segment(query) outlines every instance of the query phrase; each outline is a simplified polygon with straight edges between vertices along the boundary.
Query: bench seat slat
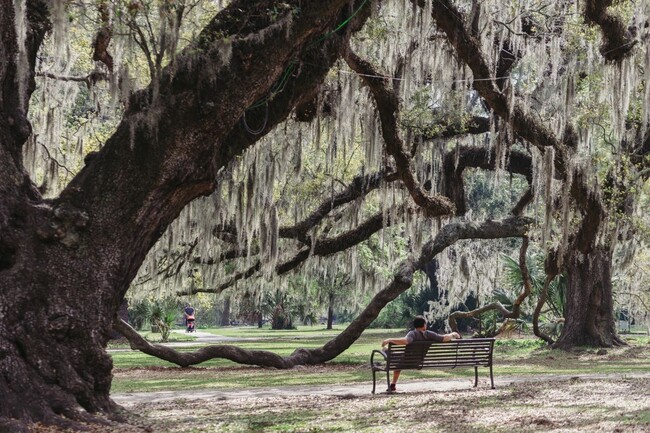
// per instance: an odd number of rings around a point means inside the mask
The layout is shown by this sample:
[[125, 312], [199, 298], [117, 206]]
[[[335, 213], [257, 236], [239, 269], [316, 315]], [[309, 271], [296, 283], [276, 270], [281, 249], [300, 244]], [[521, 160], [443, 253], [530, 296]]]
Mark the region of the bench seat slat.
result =
[[428, 353], [474, 353], [474, 352], [478, 353], [487, 351], [491, 351], [489, 346], [474, 346], [466, 347], [453, 345], [449, 345], [451, 346], [442, 348], [438, 346], [434, 347], [432, 345], [428, 350], [419, 347], [408, 350], [402, 348], [398, 349], [391, 349], [391, 355], [406, 353], [421, 353], [426, 351]]
[[489, 365], [490, 361], [489, 359], [460, 359], [449, 358], [432, 361], [430, 360], [410, 361], [398, 361], [392, 362], [388, 365], [391, 369], [396, 368], [400, 368], [404, 370], [411, 368], [419, 368], [419, 366], [423, 365], [435, 367], [436, 365], [443, 364], [470, 365]]
[[398, 345], [390, 344], [387, 351], [373, 351], [381, 354], [383, 361], [372, 365], [373, 377], [373, 394], [375, 389], [375, 372], [380, 371], [386, 372], [388, 382], [390, 370], [417, 370], [437, 368], [444, 368], [449, 369], [475, 367], [475, 387], [478, 383], [478, 374], [476, 368], [481, 367], [489, 368], [491, 385], [494, 390], [494, 383], [492, 371], [494, 339], [479, 339], [457, 340], [449, 342], [415, 341], [407, 345]]
[[475, 356], [459, 356], [448, 355], [444, 356], [440, 356], [432, 357], [428, 356], [424, 357], [418, 356], [420, 357], [391, 357], [389, 363], [392, 364], [403, 362], [425, 361], [434, 363], [437, 362], [441, 362], [447, 360], [465, 360], [470, 362], [475, 361], [487, 360], [490, 358], [489, 355]]

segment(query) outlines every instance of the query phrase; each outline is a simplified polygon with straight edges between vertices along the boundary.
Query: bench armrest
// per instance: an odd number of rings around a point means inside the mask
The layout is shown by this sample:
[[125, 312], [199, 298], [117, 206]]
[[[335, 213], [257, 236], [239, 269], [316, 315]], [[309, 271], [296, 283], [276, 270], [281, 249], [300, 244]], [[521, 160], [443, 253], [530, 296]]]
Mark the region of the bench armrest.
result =
[[375, 354], [380, 354], [383, 359], [384, 363], [387, 359], [387, 356], [385, 352], [381, 350], [373, 350], [371, 354], [370, 363], [371, 366], [374, 367], [374, 360]]

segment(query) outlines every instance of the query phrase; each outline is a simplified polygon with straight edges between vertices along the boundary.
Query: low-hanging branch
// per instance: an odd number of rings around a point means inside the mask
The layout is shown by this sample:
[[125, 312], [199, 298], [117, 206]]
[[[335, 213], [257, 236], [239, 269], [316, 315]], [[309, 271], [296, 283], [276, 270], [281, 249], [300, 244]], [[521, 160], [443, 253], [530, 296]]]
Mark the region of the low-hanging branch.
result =
[[399, 133], [398, 121], [397, 117], [399, 112], [399, 99], [391, 85], [391, 79], [381, 74], [368, 62], [356, 55], [349, 46], [344, 53], [344, 57], [347, 63], [360, 77], [369, 88], [374, 99], [380, 121], [382, 133], [387, 153], [393, 157], [398, 175], [411, 195], [416, 204], [423, 208], [427, 216], [434, 217], [449, 215], [453, 214], [455, 210], [453, 205], [446, 197], [437, 195], [429, 195], [416, 178], [414, 171], [414, 162]]
[[[521, 305], [525, 299], [529, 296], [532, 290], [532, 285], [526, 262], [526, 253], [528, 248], [529, 240], [527, 236], [523, 236], [522, 243], [520, 248], [519, 259], [519, 266], [522, 277], [522, 289], [512, 304], [512, 309], [508, 310], [501, 302], [497, 301], [476, 309], [469, 311], [456, 311], [450, 314], [448, 319], [450, 327], [454, 332], [458, 332], [457, 320], [463, 318], [476, 317], [485, 312], [490, 311], [497, 311], [505, 318], [504, 325], [507, 323], [507, 319], [518, 319], [521, 313]], [[497, 333], [497, 334], [504, 329], [503, 325]]]
[[288, 356], [284, 357], [268, 351], [249, 350], [227, 345], [217, 345], [204, 347], [194, 352], [179, 352], [169, 347], [147, 342], [129, 325], [116, 316], [113, 327], [130, 342], [132, 348], [183, 367], [194, 365], [216, 358], [228, 359], [238, 363], [287, 369], [299, 365], [319, 364], [335, 358], [352, 345], [379, 314], [386, 305], [412, 286], [414, 271], [420, 270], [438, 254], [460, 239], [490, 239], [516, 237], [525, 237], [532, 222], [530, 218], [512, 217], [500, 221], [468, 222], [458, 222], [445, 225], [434, 238], [425, 243], [417, 260], [406, 260], [398, 266], [392, 281], [383, 289], [373, 297], [364, 310], [341, 333], [321, 347], [312, 349], [300, 348]]
[[[463, 172], [467, 168], [479, 168], [493, 171], [497, 169], [499, 161], [494, 148], [488, 149], [472, 146], [460, 146], [446, 153], [443, 162], [443, 194], [450, 198], [455, 204], [458, 215], [465, 215], [466, 207]], [[519, 174], [525, 177], [530, 186], [532, 180], [532, 160], [531, 156], [523, 152], [511, 150], [503, 169], [512, 174]], [[532, 198], [532, 192], [529, 188], [530, 194], [526, 193], [517, 205], [513, 214], [520, 214], [524, 206], [529, 203]]]

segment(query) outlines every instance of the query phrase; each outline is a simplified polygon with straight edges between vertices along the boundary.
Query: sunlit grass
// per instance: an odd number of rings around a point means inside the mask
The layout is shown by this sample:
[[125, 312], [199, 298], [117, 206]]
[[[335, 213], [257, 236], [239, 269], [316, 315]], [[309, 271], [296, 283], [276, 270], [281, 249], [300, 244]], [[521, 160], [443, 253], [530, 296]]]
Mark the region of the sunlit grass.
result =
[[[112, 393], [219, 388], [230, 389], [308, 385], [343, 385], [353, 383], [370, 383], [372, 375], [368, 366], [371, 351], [378, 348], [382, 339], [403, 335], [403, 330], [385, 330], [371, 329], [366, 331], [353, 345], [335, 359], [322, 366], [299, 367], [291, 370], [281, 370], [251, 366], [242, 366], [227, 360], [218, 359], [210, 360], [192, 368], [182, 368], [140, 352], [124, 350], [111, 352], [115, 369]], [[544, 374], [559, 375], [598, 374], [631, 374], [650, 371], [650, 338], [630, 338], [630, 346], [616, 349], [609, 349], [607, 356], [596, 355], [596, 350], [587, 348], [569, 352], [548, 349], [539, 339], [525, 338], [496, 340], [494, 360], [494, 377], [510, 375], [537, 376]], [[341, 326], [331, 332], [317, 327], [287, 331], [239, 327], [210, 330], [215, 334], [243, 338], [243, 340], [223, 344], [235, 344], [245, 349], [266, 350], [285, 356], [300, 348], [320, 347], [342, 330]], [[463, 378], [473, 380], [473, 369], [411, 371], [405, 372], [404, 378], [408, 380], [426, 379]], [[479, 377], [483, 380], [489, 378], [488, 370], [482, 367], [479, 371]], [[195, 351], [195, 347], [177, 348], [181, 351]], [[385, 377], [380, 374], [378, 378], [381, 384]]]

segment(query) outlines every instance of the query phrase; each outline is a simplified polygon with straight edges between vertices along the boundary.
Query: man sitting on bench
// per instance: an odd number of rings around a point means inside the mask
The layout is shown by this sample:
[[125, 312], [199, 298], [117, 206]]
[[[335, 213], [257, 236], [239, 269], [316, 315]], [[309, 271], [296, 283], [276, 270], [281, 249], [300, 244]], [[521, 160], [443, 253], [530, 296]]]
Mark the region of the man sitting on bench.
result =
[[[413, 323], [414, 330], [409, 331], [404, 338], [398, 338], [386, 339], [382, 341], [382, 350], [390, 343], [400, 345], [407, 345], [414, 341], [428, 340], [438, 342], [446, 342], [462, 338], [458, 333], [454, 332], [447, 334], [439, 334], [426, 329], [426, 319], [422, 316], [418, 316], [414, 318]], [[396, 384], [402, 370], [393, 370], [393, 379], [387, 392], [396, 392]]]

